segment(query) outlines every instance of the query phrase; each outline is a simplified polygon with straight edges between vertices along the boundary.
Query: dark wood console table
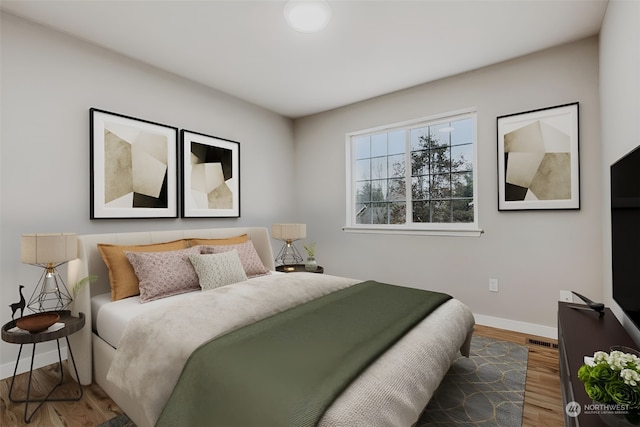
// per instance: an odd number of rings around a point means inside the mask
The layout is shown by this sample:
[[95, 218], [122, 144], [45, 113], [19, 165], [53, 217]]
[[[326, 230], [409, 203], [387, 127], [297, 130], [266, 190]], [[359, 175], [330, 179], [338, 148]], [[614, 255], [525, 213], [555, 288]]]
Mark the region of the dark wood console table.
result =
[[[577, 402], [581, 408], [592, 402], [585, 392], [583, 384], [577, 377], [577, 372], [584, 362], [584, 356], [592, 356], [594, 352], [599, 350], [609, 352], [610, 347], [614, 345], [621, 345], [636, 349], [637, 347], [610, 309], [606, 307], [604, 316], [599, 318], [598, 313], [583, 305], [564, 302], [559, 302], [558, 315], [558, 332], [560, 375], [563, 400], [563, 411], [569, 402]], [[569, 416], [565, 410], [565, 425], [585, 427], [606, 425], [597, 414], [587, 414], [581, 413], [576, 417]], [[583, 309], [577, 309], [572, 307], [579, 307]]]

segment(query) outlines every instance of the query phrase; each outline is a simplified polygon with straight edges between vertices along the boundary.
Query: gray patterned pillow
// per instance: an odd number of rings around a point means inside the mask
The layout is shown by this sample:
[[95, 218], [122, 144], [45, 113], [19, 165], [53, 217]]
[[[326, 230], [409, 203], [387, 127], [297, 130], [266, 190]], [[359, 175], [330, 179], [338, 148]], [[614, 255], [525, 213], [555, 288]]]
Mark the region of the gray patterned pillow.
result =
[[233, 250], [237, 250], [241, 263], [248, 278], [269, 274], [271, 273], [269, 271], [264, 265], [260, 259], [258, 254], [252, 242], [250, 240], [244, 243], [226, 245], [204, 246], [200, 246], [202, 254], [214, 254], [226, 252]]
[[200, 280], [200, 287], [204, 290], [212, 289], [247, 280], [247, 276], [240, 260], [237, 249], [230, 251], [217, 254], [206, 254], [190, 255], [189, 258]]
[[143, 303], [166, 297], [200, 289], [197, 275], [189, 259], [190, 255], [199, 253], [198, 247], [186, 249], [160, 252], [135, 252], [125, 251], [125, 255], [131, 264], [139, 281], [140, 295], [140, 302]]

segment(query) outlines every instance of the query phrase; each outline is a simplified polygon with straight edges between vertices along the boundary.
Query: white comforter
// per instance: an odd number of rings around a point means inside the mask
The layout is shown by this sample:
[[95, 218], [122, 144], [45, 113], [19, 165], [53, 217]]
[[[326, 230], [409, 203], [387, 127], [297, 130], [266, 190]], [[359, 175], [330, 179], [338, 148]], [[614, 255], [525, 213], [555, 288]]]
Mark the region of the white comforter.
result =
[[[360, 282], [356, 280], [326, 275], [303, 273], [264, 276], [209, 291], [196, 293], [190, 298], [183, 298], [169, 309], [156, 310], [136, 318], [127, 325], [106, 378], [141, 403], [151, 424], [155, 424], [178, 379], [184, 365], [192, 351], [205, 342], [225, 333], [300, 304]], [[465, 305], [456, 300], [450, 300], [433, 313], [380, 358], [335, 401], [321, 421], [320, 426], [400, 426], [413, 424], [442, 379], [459, 349], [466, 345], [474, 322], [472, 314]]]

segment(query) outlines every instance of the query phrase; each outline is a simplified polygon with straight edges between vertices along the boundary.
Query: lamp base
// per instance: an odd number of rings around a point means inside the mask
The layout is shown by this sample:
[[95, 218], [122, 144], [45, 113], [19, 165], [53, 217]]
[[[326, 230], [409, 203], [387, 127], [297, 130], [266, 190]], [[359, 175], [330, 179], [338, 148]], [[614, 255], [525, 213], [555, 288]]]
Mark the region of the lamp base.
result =
[[57, 271], [55, 267], [45, 265], [45, 269], [27, 304], [27, 308], [34, 313], [39, 313], [49, 311], [59, 311], [67, 309], [73, 300], [64, 282]]
[[285, 265], [292, 265], [302, 263], [303, 258], [293, 244], [291, 240], [287, 240], [283, 246], [275, 259], [276, 264]]

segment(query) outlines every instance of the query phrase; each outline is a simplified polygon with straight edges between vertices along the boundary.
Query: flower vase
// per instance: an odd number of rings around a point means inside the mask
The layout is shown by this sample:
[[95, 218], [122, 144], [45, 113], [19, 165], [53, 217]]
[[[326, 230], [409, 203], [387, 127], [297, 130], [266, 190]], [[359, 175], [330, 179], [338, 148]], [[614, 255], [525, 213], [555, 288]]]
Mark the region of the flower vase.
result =
[[315, 257], [310, 256], [306, 259], [305, 266], [305, 270], [311, 272], [313, 272], [317, 270], [318, 266], [317, 261], [316, 263]]

